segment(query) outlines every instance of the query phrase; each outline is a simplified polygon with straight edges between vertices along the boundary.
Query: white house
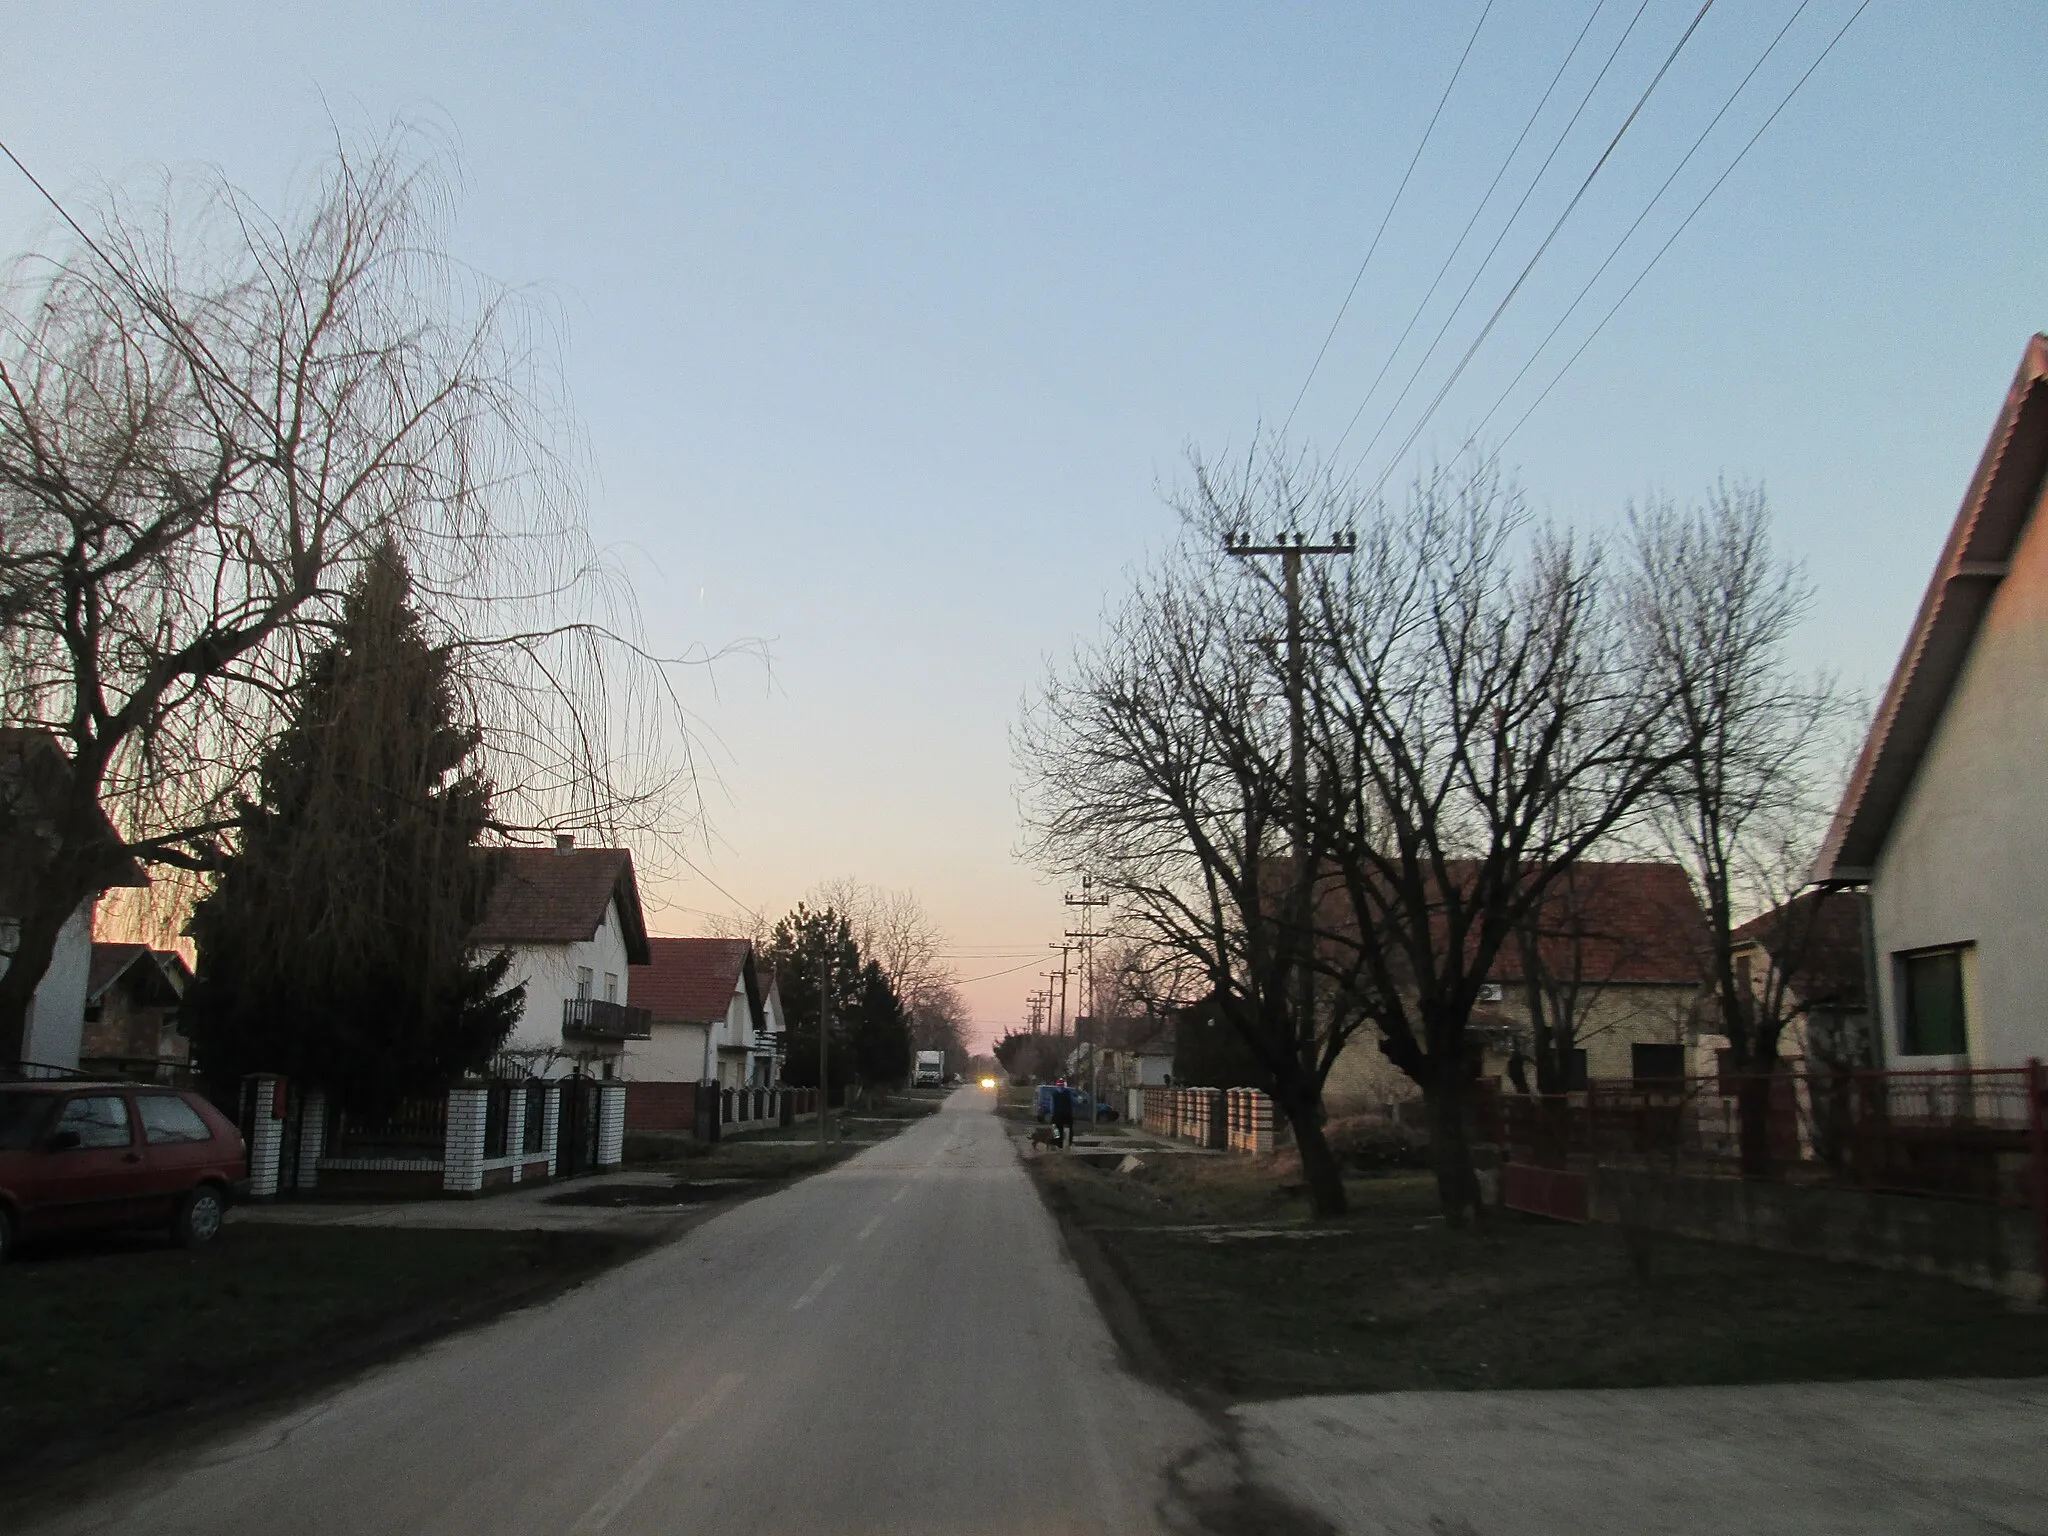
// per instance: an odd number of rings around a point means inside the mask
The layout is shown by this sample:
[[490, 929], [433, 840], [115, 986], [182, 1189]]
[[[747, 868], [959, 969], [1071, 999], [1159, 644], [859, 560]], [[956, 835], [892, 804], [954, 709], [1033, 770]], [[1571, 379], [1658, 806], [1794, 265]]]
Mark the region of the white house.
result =
[[648, 960], [632, 967], [635, 994], [649, 1010], [651, 1025], [647, 1038], [628, 1049], [624, 1075], [635, 1081], [716, 1083], [719, 1087], [768, 1086], [775, 1081], [779, 1034], [783, 1024], [774, 978], [760, 973], [751, 942], [743, 939], [655, 937], [648, 940]]
[[1888, 1066], [2013, 1066], [2048, 1050], [2048, 769], [2048, 525], [2039, 514], [2048, 464], [2048, 337], [2036, 335], [2029, 344], [1945, 545], [1818, 862], [1816, 878], [1831, 885], [1868, 887], [1878, 1035]]
[[[19, 940], [19, 923], [40, 849], [39, 822], [46, 826], [44, 807], [69, 776], [69, 760], [53, 733], [35, 728], [0, 728], [0, 974], [5, 972]], [[21, 1052], [23, 1063], [69, 1069], [78, 1068], [92, 957], [94, 913], [100, 892], [81, 901], [61, 929], [52, 958], [31, 1000]], [[148, 883], [139, 866], [124, 855], [116, 885], [139, 886]], [[104, 824], [107, 838], [118, 845], [119, 838], [111, 824]]]
[[541, 1075], [562, 1075], [572, 1071], [608, 1078], [618, 1075], [627, 1041], [647, 1038], [649, 1014], [629, 1001], [633, 967], [646, 962], [648, 941], [630, 853], [624, 849], [576, 848], [573, 835], [564, 834], [553, 848], [514, 848], [489, 851], [498, 868], [486, 909], [471, 938], [479, 950], [510, 949], [514, 959], [506, 982], [525, 984], [524, 1011], [504, 1049]]

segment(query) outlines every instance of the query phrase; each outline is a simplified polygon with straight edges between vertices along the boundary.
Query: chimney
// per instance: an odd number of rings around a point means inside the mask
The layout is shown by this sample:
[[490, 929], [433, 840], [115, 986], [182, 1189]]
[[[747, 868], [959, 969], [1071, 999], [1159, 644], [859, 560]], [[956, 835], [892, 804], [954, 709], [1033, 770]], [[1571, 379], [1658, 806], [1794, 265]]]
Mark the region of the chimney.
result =
[[558, 832], [555, 836], [555, 846], [557, 851], [564, 852], [573, 850], [575, 846], [575, 834], [571, 832]]

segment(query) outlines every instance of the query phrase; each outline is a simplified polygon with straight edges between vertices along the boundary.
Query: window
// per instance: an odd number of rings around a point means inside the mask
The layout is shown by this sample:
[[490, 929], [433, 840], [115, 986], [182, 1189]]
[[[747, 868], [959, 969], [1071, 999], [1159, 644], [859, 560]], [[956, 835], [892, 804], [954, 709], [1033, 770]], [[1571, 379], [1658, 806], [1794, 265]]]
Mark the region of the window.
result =
[[1684, 1075], [1684, 1048], [1676, 1044], [1646, 1044], [1638, 1043], [1631, 1046], [1631, 1074], [1636, 1081], [1681, 1079]]
[[137, 1109], [146, 1142], [153, 1145], [203, 1142], [212, 1140], [212, 1131], [197, 1111], [183, 1099], [169, 1094], [146, 1094], [138, 1097]]
[[54, 1133], [74, 1132], [78, 1135], [80, 1148], [119, 1148], [131, 1145], [130, 1119], [126, 1099], [117, 1095], [96, 1095], [73, 1098], [66, 1103], [54, 1129]]
[[604, 982], [604, 1001], [609, 1004], [616, 1004], [618, 1000], [618, 977], [616, 973], [605, 973]]
[[591, 998], [592, 990], [593, 973], [590, 967], [579, 967], [577, 971], [576, 998], [580, 1001], [587, 1001]]
[[1910, 1056], [1931, 1055], [1961, 1055], [1967, 1052], [1967, 1035], [1962, 946], [1899, 955], [1897, 960], [1902, 1009], [1902, 1054]]
[[0, 1151], [23, 1151], [36, 1144], [51, 1106], [51, 1099], [45, 1094], [30, 1092], [0, 1092]]
[[1585, 1048], [1574, 1048], [1569, 1053], [1569, 1059], [1566, 1065], [1566, 1092], [1586, 1092], [1589, 1080], [1588, 1053]]

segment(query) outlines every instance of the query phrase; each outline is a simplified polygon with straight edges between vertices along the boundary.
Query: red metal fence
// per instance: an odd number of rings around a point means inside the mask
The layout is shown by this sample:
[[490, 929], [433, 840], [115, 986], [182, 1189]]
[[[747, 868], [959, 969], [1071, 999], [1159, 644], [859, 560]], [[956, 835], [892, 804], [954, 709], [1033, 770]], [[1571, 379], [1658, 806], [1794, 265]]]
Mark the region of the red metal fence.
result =
[[[1728, 1076], [1657, 1080], [1594, 1081], [1585, 1092], [1561, 1096], [1485, 1095], [1478, 1107], [1480, 1139], [1498, 1146], [1511, 1161], [1556, 1169], [1630, 1165], [1696, 1174], [1725, 1174], [2042, 1208], [2048, 1220], [2048, 1145], [2042, 1124], [2048, 1076], [2036, 1062], [2025, 1068], [1940, 1071], [1787, 1071], [1754, 1079]], [[1752, 1155], [1743, 1157], [1746, 1122]]]

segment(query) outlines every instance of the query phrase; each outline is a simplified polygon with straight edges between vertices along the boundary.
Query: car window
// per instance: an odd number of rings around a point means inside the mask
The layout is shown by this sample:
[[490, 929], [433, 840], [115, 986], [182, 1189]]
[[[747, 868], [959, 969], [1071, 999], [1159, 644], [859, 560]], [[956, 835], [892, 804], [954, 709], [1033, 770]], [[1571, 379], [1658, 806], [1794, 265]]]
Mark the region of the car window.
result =
[[67, 1101], [54, 1129], [55, 1133], [76, 1132], [81, 1148], [110, 1148], [127, 1146], [131, 1143], [130, 1119], [125, 1098], [112, 1094], [75, 1097]]
[[212, 1140], [212, 1131], [198, 1112], [185, 1100], [169, 1094], [138, 1095], [137, 1108], [146, 1143], [155, 1144], [203, 1142]]
[[36, 1144], [42, 1124], [47, 1120], [53, 1101], [48, 1094], [28, 1092], [0, 1092], [0, 1151], [20, 1151]]

